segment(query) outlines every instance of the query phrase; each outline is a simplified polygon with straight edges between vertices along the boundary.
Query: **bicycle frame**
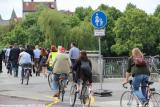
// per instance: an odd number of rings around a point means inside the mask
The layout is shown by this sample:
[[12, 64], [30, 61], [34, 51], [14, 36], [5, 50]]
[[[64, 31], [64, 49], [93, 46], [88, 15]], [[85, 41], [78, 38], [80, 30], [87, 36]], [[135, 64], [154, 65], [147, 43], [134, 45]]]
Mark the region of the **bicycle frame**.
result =
[[[158, 102], [156, 98], [154, 96], [155, 92], [156, 94], [155, 88], [150, 88], [150, 86], [151, 84], [152, 86], [153, 82], [145, 82], [148, 84], [145, 86], [139, 86], [142, 87], [146, 87], [146, 91], [147, 93], [146, 98], [148, 101], [148, 103], [151, 103], [151, 101], [154, 106], [158, 104]], [[135, 98], [137, 105], [138, 107], [140, 102], [142, 105], [142, 103], [139, 99], [134, 93], [134, 92], [132, 84], [132, 80], [129, 81], [130, 86], [130, 90], [131, 91], [127, 91], [131, 93], [130, 94], [131, 96], [129, 98], [129, 102], [126, 104], [131, 104], [131, 101]], [[125, 95], [125, 92], [127, 92], [126, 90], [124, 93], [124, 94], [122, 94], [120, 102], [121, 106], [122, 104], [123, 96]], [[126, 85], [124, 85], [122, 86], [125, 88], [128, 88], [124, 86]], [[154, 102], [155, 101], [157, 102]]]

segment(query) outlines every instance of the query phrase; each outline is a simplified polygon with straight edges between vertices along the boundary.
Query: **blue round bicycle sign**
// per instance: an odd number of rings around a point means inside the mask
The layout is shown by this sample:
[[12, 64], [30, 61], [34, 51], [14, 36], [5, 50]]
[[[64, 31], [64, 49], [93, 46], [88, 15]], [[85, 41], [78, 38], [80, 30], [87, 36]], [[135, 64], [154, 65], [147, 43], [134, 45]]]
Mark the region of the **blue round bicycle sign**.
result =
[[97, 29], [101, 29], [105, 27], [107, 23], [107, 17], [104, 12], [100, 11], [95, 11], [97, 12], [94, 12], [92, 16], [92, 21], [91, 19], [93, 27]]

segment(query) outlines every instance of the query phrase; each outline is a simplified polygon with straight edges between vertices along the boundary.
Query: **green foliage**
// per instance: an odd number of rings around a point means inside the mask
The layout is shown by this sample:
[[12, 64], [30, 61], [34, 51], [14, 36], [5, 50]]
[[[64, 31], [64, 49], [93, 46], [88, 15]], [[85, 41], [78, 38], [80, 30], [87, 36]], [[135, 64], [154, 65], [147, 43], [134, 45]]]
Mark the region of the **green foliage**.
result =
[[[79, 48], [83, 50], [98, 50], [98, 38], [93, 36], [94, 29], [91, 24], [91, 17], [94, 11], [91, 7], [86, 8], [80, 7], [77, 8], [74, 14], [65, 14], [60, 12], [56, 10], [52, 10], [42, 5], [38, 5], [37, 8], [38, 11], [29, 14], [25, 16], [24, 20], [18, 23], [14, 21], [11, 22], [10, 25], [4, 26], [0, 26], [0, 47], [15, 43], [22, 45], [28, 44], [35, 45], [39, 45], [43, 47], [49, 47], [53, 44], [59, 46], [57, 45], [62, 45], [69, 50], [70, 42], [76, 42]], [[152, 55], [159, 54], [160, 52], [160, 5], [158, 5], [154, 13], [154, 15], [150, 15], [146, 14], [143, 10], [139, 9], [133, 4], [129, 3], [126, 8], [126, 9], [123, 13], [119, 10], [114, 7], [110, 7], [103, 4], [98, 7], [97, 10], [102, 10], [108, 16], [107, 25], [105, 28], [105, 36], [101, 38], [101, 42], [102, 54], [105, 56], [111, 56], [128, 55], [133, 47], [138, 47], [147, 55]]]
[[82, 21], [86, 20], [89, 21], [91, 20], [91, 18], [93, 11], [91, 7], [85, 8], [81, 7], [77, 7], [79, 8], [76, 8], [75, 13], [76, 16]]
[[160, 14], [160, 4], [159, 4], [156, 9], [154, 13], [155, 16], [159, 16]]

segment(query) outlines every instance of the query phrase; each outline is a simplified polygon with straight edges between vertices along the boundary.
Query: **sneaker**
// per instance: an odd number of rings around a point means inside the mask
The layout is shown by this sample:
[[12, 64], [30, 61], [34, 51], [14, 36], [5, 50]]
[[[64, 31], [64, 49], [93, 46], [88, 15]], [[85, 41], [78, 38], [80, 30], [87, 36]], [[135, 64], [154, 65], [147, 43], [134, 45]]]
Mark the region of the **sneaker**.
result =
[[57, 93], [52, 96], [55, 97], [59, 97], [60, 95], [60, 93], [58, 91]]

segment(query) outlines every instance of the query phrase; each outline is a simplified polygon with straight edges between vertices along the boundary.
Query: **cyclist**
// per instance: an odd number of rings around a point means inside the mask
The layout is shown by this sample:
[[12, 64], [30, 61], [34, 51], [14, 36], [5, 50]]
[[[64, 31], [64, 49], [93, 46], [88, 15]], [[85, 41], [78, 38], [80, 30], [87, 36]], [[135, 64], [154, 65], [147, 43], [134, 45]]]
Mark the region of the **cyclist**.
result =
[[50, 73], [53, 69], [52, 66], [56, 56], [57, 56], [58, 53], [57, 50], [56, 46], [52, 45], [50, 51], [49, 56], [48, 54], [48, 58], [46, 64], [48, 64], [48, 70]]
[[[144, 60], [143, 62], [144, 58], [144, 57], [142, 53], [139, 48], [135, 48], [132, 50], [132, 54], [128, 61], [128, 66], [126, 74], [126, 78], [124, 80], [123, 84], [126, 84], [127, 83], [130, 76], [134, 77], [133, 78], [133, 85], [134, 93], [142, 103], [143, 107], [144, 106], [148, 104], [146, 91], [146, 87], [141, 87], [141, 90], [139, 90], [140, 84], [143, 86], [146, 86], [147, 83], [145, 82], [148, 81], [150, 73], [148, 67], [147, 69], [147, 64], [145, 64]], [[138, 61], [139, 59], [139, 63], [138, 65]]]
[[[87, 82], [89, 82], [91, 87], [92, 83], [92, 71], [91, 73], [92, 69], [92, 64], [90, 60], [88, 59], [86, 51], [81, 51], [80, 57], [77, 59], [75, 65], [73, 67], [74, 70], [77, 71], [77, 75], [76, 78], [77, 76], [76, 80], [80, 80], [79, 79], [83, 80], [83, 82], [89, 81]], [[80, 85], [78, 81], [75, 82], [78, 83], [78, 90], [77, 91], [81, 90], [80, 89]]]
[[33, 50], [34, 56], [34, 64], [36, 65], [33, 65], [37, 67], [36, 70], [36, 76], [40, 76], [40, 72], [39, 63], [40, 59], [41, 51], [38, 46], [39, 45], [36, 45], [34, 51]]
[[40, 65], [42, 68], [42, 72], [44, 75], [44, 77], [47, 77], [47, 64], [46, 63], [48, 54], [46, 50], [44, 49], [46, 48], [42, 48], [41, 51], [40, 61]]
[[[69, 51], [69, 56], [72, 64], [72, 68], [73, 68], [74, 64], [75, 66], [76, 61], [79, 57], [80, 56], [80, 52], [79, 48], [77, 48], [75, 43], [73, 41], [71, 44], [71, 49]], [[76, 71], [72, 69], [72, 72], [73, 78], [73, 82], [77, 83], [78, 81], [79, 83], [79, 79], [77, 82], [77, 79], [76, 75], [77, 77]]]
[[66, 53], [65, 55], [65, 48], [61, 47], [59, 50], [59, 52], [56, 57], [53, 63], [53, 67], [54, 71], [53, 69], [54, 77], [54, 82], [55, 82], [54, 86], [54, 90], [56, 90], [56, 94], [55, 92], [54, 97], [59, 97], [60, 94], [58, 90], [59, 88], [58, 84], [59, 78], [59, 77], [61, 74], [65, 74], [66, 80], [67, 78], [67, 77], [70, 71], [71, 66], [71, 62], [69, 57], [68, 57]]
[[[20, 64], [22, 66], [21, 77], [23, 77], [24, 73], [24, 69], [23, 68], [27, 66], [30, 66], [30, 68], [32, 64], [31, 59], [31, 55], [25, 51], [26, 50], [22, 48], [21, 51], [21, 53], [19, 55], [19, 60], [18, 58], [19, 62], [19, 66]], [[31, 76], [31, 72], [30, 70], [30, 74]]]

